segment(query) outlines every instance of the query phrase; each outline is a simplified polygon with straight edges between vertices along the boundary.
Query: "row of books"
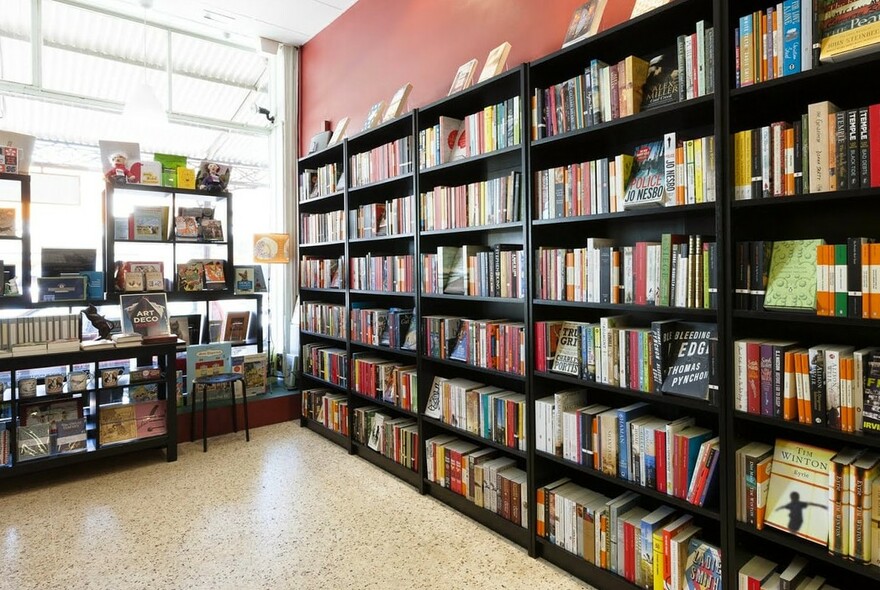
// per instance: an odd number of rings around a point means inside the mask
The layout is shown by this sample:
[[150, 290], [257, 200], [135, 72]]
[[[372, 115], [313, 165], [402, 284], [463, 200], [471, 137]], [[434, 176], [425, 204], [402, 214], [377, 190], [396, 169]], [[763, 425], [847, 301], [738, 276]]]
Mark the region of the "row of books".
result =
[[537, 219], [551, 219], [621, 212], [628, 209], [646, 206], [670, 206], [696, 204], [716, 201], [714, 136], [683, 140], [677, 138], [675, 133], [667, 133], [664, 139], [637, 146], [633, 155], [625, 154], [538, 171], [535, 175], [535, 205]]
[[0, 319], [0, 350], [14, 350], [15, 345], [42, 342], [64, 341], [73, 338], [79, 339], [81, 330], [82, 314], [62, 314], [49, 316], [39, 315], [30, 315]]
[[302, 416], [321, 424], [328, 429], [344, 436], [349, 436], [348, 419], [349, 405], [345, 394], [335, 393], [325, 389], [307, 389], [302, 391]]
[[[192, 259], [184, 263], [178, 263], [177, 268], [178, 291], [222, 290], [227, 288], [225, 268], [227, 261], [219, 259]], [[147, 271], [143, 273], [143, 289], [136, 288], [140, 286], [138, 268], [130, 272], [124, 269], [123, 274], [125, 281], [125, 291], [147, 291], [156, 290], [162, 270]], [[129, 280], [134, 281], [134, 288], [129, 284]], [[142, 268], [144, 263], [139, 264]]]
[[845, 244], [826, 244], [820, 239], [738, 242], [735, 251], [735, 307], [742, 309], [753, 309], [810, 311], [823, 316], [875, 319], [880, 317], [880, 273], [876, 270], [880, 264], [880, 244], [875, 244], [873, 238], [848, 237]]
[[478, 506], [493, 512], [522, 527], [528, 527], [528, 496], [526, 472], [518, 467], [515, 460], [494, 449], [480, 447], [476, 444], [446, 434], [426, 440], [425, 451], [428, 480], [466, 498]]
[[342, 189], [344, 182], [342, 176], [344, 168], [336, 163], [330, 163], [315, 169], [307, 169], [300, 173], [300, 200], [305, 201], [311, 199], [327, 196], [335, 193]]
[[318, 244], [329, 242], [341, 241], [345, 239], [346, 220], [344, 211], [339, 210], [325, 213], [301, 213], [300, 228], [300, 244]]
[[352, 188], [397, 177], [413, 172], [412, 136], [407, 136], [375, 148], [367, 152], [356, 154], [350, 157], [350, 172], [351, 184]]
[[419, 134], [420, 168], [423, 169], [521, 144], [521, 108], [519, 95], [504, 101], [467, 116], [462, 120], [441, 116], [437, 125], [421, 130]]
[[880, 565], [880, 518], [875, 507], [880, 499], [880, 453], [860, 448], [826, 449], [790, 440], [776, 439], [773, 445], [758, 443], [748, 444], [737, 452], [737, 518], [759, 528], [770, 527], [826, 547], [831, 554], [865, 564]]
[[422, 292], [432, 294], [456, 294], [485, 297], [524, 298], [526, 290], [526, 278], [525, 257], [521, 245], [511, 244], [497, 244], [490, 247], [481, 245], [439, 246], [436, 253], [422, 254]]
[[616, 64], [609, 65], [593, 58], [583, 74], [545, 89], [537, 88], [532, 100], [533, 120], [532, 139], [540, 139], [604, 123], [657, 107], [710, 94], [714, 91], [714, 29], [701, 20], [696, 25], [694, 33], [678, 36], [675, 44], [661, 53], [644, 59], [631, 55]]
[[366, 406], [354, 409], [354, 439], [386, 457], [414, 471], [419, 471], [420, 451], [420, 445], [418, 433], [418, 425], [414, 419], [395, 417], [382, 413], [382, 408], [374, 406]]
[[427, 406], [424, 415], [441, 421], [452, 426], [514, 449], [526, 451], [526, 400], [523, 394], [461, 378], [447, 378], [438, 376], [433, 380]]
[[414, 292], [415, 288], [413, 277], [414, 273], [413, 256], [409, 254], [405, 255], [375, 255], [368, 253], [365, 257], [351, 257], [350, 274], [350, 288], [354, 290], [365, 290], [382, 291], [392, 293], [409, 293]]
[[813, 37], [819, 31], [813, 27], [818, 24], [813, 6], [808, 0], [786, 0], [770, 6], [765, 11], [757, 11], [740, 17], [735, 32], [736, 88], [743, 87], [809, 70], [813, 68]]
[[362, 205], [350, 211], [349, 216], [351, 235], [355, 238], [371, 238], [376, 237], [412, 234], [415, 232], [414, 197], [410, 195], [385, 201], [385, 202]]
[[520, 172], [514, 172], [507, 176], [454, 187], [439, 186], [420, 195], [420, 227], [422, 231], [431, 231], [453, 229], [519, 222], [523, 220], [520, 178]]
[[567, 460], [701, 506], [714, 499], [719, 455], [719, 440], [710, 430], [696, 426], [694, 417], [683, 417], [672, 421], [649, 415], [651, 405], [642, 402], [619, 408], [611, 408], [602, 404], [588, 404], [586, 390], [562, 390], [550, 396], [536, 400], [536, 450], [561, 457]]
[[691, 515], [683, 515], [666, 505], [650, 510], [641, 506], [642, 497], [632, 490], [613, 498], [575, 483], [568, 478], [563, 478], [538, 488], [536, 502], [538, 535], [590, 563], [617, 574], [638, 587], [659, 590], [686, 590], [696, 588], [721, 588], [721, 554], [718, 547], [698, 538], [703, 529], [696, 524]]
[[808, 112], [793, 122], [779, 121], [755, 129], [740, 131], [733, 136], [737, 163], [734, 168], [735, 196], [737, 200], [765, 198], [834, 191], [880, 187], [880, 104], [860, 108], [842, 109], [827, 101], [808, 105]]
[[374, 356], [369, 353], [356, 353], [352, 355], [353, 368], [352, 366], [353, 389], [360, 394], [389, 403], [408, 411], [418, 412], [418, 400], [417, 373], [414, 365], [409, 365]]
[[809, 563], [807, 558], [801, 555], [796, 555], [786, 567], [780, 571], [780, 565], [764, 556], [754, 555], [739, 569], [737, 576], [738, 590], [839, 590], [828, 583], [824, 577], [820, 575], [810, 576]]
[[717, 391], [715, 350], [717, 346], [717, 330], [714, 324], [687, 322], [676, 320], [660, 320], [652, 322], [650, 327], [626, 327], [628, 316], [603, 316], [598, 323], [563, 321], [541, 321], [535, 323], [535, 369], [539, 372], [550, 371], [569, 375], [585, 380], [650, 393], [666, 393], [711, 401]]
[[348, 362], [347, 352], [343, 349], [332, 347], [322, 343], [309, 343], [303, 345], [303, 372], [323, 380], [347, 388]]
[[806, 347], [794, 341], [743, 339], [735, 341], [735, 409], [752, 414], [768, 416], [850, 432], [880, 433], [880, 347], [867, 347], [856, 350], [854, 346], [823, 344]]
[[456, 360], [479, 367], [525, 376], [525, 332], [523, 323], [503, 320], [475, 320], [458, 317], [429, 315], [423, 316], [426, 344], [426, 355], [433, 358]]
[[715, 242], [707, 242], [701, 235], [662, 234], [660, 242], [638, 242], [633, 246], [614, 246], [614, 239], [588, 238], [586, 248], [538, 248], [538, 272], [537, 295], [539, 299], [603, 303], [669, 306], [688, 308], [711, 308], [717, 304], [717, 250]]
[[304, 301], [301, 305], [301, 329], [310, 332], [340, 338], [347, 338], [347, 330], [346, 307], [342, 305], [310, 301]]
[[223, 241], [224, 238], [222, 220], [218, 219], [200, 217], [196, 217], [192, 215], [180, 215], [175, 218], [175, 238], [180, 241]]
[[10, 431], [3, 423], [0, 427], [0, 467], [7, 467], [11, 464], [10, 441]]
[[300, 257], [299, 274], [301, 287], [305, 288], [326, 289], [340, 289], [344, 287], [342, 279], [344, 274], [344, 257], [332, 258], [325, 258], [305, 255]]
[[130, 397], [131, 402], [127, 403], [102, 405], [98, 413], [99, 417], [99, 443], [103, 445], [136, 439], [157, 436], [166, 434], [166, 404], [165, 400], [154, 399], [133, 404], [134, 398]]
[[351, 310], [351, 325], [350, 334], [352, 341], [375, 346], [383, 346], [395, 349], [415, 350], [415, 326], [413, 322], [413, 309], [389, 308], [368, 308], [356, 307]]

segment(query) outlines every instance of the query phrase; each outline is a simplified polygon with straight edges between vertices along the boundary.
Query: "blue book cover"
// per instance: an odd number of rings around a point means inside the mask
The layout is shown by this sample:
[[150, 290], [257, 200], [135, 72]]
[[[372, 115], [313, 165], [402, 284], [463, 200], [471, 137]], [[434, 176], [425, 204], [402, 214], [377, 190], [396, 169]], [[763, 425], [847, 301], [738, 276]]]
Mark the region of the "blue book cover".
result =
[[186, 382], [187, 392], [192, 392], [193, 379], [198, 376], [205, 376], [231, 372], [231, 342], [219, 342], [209, 344], [191, 345], [187, 347], [186, 356], [187, 361]]
[[629, 481], [629, 460], [631, 451], [629, 422], [634, 419], [647, 413], [650, 408], [649, 404], [645, 402], [639, 402], [617, 409], [618, 423], [618, 431], [619, 435], [618, 442], [618, 477]]
[[783, 76], [801, 72], [801, 0], [785, 0], [783, 4]]

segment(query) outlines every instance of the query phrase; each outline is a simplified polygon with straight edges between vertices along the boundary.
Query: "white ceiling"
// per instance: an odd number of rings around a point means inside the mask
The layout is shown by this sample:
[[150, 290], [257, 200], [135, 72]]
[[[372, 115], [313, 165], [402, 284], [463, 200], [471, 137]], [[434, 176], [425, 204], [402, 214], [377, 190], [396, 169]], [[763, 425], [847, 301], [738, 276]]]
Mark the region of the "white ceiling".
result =
[[[293, 45], [302, 45], [314, 36], [354, 4], [357, 0], [235, 0], [152, 0], [152, 5], [147, 14], [149, 20], [169, 26], [191, 30], [200, 34], [228, 36], [231, 40], [242, 41], [242, 37], [261, 37]], [[92, 0], [83, 3], [142, 18], [143, 12], [140, 0]]]

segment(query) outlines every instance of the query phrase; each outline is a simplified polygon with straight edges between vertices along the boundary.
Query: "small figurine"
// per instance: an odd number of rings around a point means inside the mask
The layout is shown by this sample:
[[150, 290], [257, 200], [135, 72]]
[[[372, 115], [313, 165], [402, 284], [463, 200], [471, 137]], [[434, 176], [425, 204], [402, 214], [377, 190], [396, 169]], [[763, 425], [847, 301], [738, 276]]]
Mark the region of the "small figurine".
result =
[[135, 177], [130, 170], [126, 166], [128, 158], [127, 154], [123, 152], [115, 152], [109, 156], [109, 161], [112, 166], [105, 174], [106, 180], [116, 185], [123, 185], [135, 181]]
[[101, 315], [97, 311], [96, 307], [91, 303], [86, 309], [82, 311], [86, 317], [98, 331], [100, 339], [109, 339], [111, 334], [112, 324]]
[[213, 162], [207, 162], [203, 161], [200, 167], [197, 178], [197, 188], [211, 193], [217, 193], [225, 190], [229, 179], [229, 168], [224, 171], [220, 164]]

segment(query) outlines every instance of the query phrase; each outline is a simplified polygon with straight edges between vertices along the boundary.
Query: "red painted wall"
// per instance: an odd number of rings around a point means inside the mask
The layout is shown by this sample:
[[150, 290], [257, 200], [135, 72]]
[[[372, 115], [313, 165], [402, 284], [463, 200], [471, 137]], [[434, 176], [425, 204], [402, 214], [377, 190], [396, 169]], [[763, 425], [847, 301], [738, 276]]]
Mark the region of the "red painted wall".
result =
[[[560, 49], [573, 11], [585, 0], [361, 0], [302, 47], [301, 60], [300, 150], [303, 154], [311, 137], [323, 129], [323, 121], [330, 120], [333, 127], [343, 117], [350, 116], [349, 137], [359, 131], [371, 106], [382, 99], [388, 102], [398, 88], [407, 83], [414, 84], [408, 103], [410, 108], [427, 104], [445, 96], [459, 66], [474, 58], [478, 59], [477, 77], [490, 50], [505, 41], [511, 42], [508, 68], [536, 59]], [[628, 18], [635, 0], [608, 0], [600, 28], [608, 28]]]
[[[267, 398], [248, 398], [248, 408], [249, 428], [252, 430], [259, 427], [298, 419], [301, 415], [301, 394], [296, 395]], [[232, 413], [230, 407], [208, 409], [208, 438], [232, 432]], [[191, 434], [190, 426], [191, 421], [190, 413], [178, 413], [178, 443], [190, 442]], [[240, 398], [237, 398], [236, 408], [237, 412], [236, 417], [242, 440], [244, 440], [244, 413]], [[196, 415], [195, 438], [201, 445], [202, 429], [202, 414], [199, 410]], [[291, 428], [299, 426], [291, 423]]]

